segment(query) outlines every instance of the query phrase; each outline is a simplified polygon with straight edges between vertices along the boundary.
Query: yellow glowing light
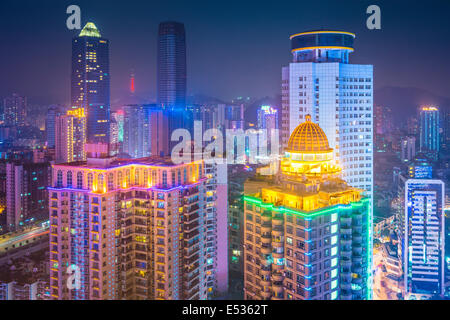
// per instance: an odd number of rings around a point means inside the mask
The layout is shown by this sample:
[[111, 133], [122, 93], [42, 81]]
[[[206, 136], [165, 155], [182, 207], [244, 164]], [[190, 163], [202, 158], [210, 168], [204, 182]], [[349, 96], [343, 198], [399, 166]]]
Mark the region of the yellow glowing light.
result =
[[85, 117], [85, 113], [84, 108], [78, 108], [74, 109], [68, 110], [66, 114], [69, 116], [73, 116], [79, 118], [83, 118]]
[[438, 111], [438, 108], [437, 108], [433, 106], [424, 106], [426, 107], [422, 107], [421, 110], [424, 111]]
[[329, 33], [336, 34], [344, 34], [353, 36], [355, 39], [356, 35], [354, 33], [342, 31], [310, 31], [308, 32], [304, 32], [291, 35], [290, 38], [291, 39], [298, 36], [302, 35], [315, 34]]

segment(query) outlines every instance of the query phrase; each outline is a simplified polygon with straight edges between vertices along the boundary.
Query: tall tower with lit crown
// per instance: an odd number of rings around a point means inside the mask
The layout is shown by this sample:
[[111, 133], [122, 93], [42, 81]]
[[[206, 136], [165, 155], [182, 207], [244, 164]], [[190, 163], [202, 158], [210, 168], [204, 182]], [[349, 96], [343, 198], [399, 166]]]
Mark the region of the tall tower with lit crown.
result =
[[245, 229], [244, 233], [245, 281], [244, 285], [245, 299], [252, 299], [337, 300], [358, 300], [371, 298], [372, 233], [370, 219], [370, 200], [360, 190], [350, 186], [340, 178], [341, 169], [335, 162], [332, 149], [324, 132], [319, 126], [311, 121], [311, 115], [306, 115], [304, 122], [297, 126], [289, 138], [278, 176], [259, 176], [246, 182], [244, 190]]
[[84, 108], [87, 114], [87, 143], [109, 143], [110, 127], [110, 85], [109, 62], [109, 41], [101, 37], [100, 32], [92, 22], [88, 22], [77, 37], [72, 40], [72, 65], [71, 86], [72, 106], [80, 108]]

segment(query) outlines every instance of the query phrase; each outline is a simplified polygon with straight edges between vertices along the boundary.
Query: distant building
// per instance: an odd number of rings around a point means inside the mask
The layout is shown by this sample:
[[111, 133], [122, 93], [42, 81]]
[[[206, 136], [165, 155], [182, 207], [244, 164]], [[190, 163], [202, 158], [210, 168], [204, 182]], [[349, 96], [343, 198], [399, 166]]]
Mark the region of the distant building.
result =
[[258, 129], [278, 129], [278, 110], [270, 106], [261, 106], [257, 111]]
[[71, 85], [72, 107], [82, 108], [86, 111], [87, 119], [87, 141], [91, 143], [109, 143], [110, 127], [110, 85], [109, 62], [109, 41], [101, 37], [101, 34], [93, 23], [88, 22], [77, 37], [72, 40], [72, 66]]
[[401, 158], [402, 162], [406, 162], [414, 159], [416, 152], [415, 147], [416, 141], [415, 137], [406, 137], [401, 140]]
[[44, 217], [48, 207], [47, 191], [46, 188], [50, 180], [50, 176], [49, 163], [37, 163], [18, 161], [6, 163], [6, 220], [7, 228], [12, 231], [16, 230], [20, 226], [26, 224], [27, 220], [37, 216]]
[[27, 107], [27, 98], [18, 95], [18, 94], [14, 94], [10, 97], [5, 98], [3, 103], [4, 117], [4, 122], [6, 126], [20, 126], [25, 124]]
[[56, 138], [55, 136], [56, 132], [56, 118], [62, 114], [62, 111], [60, 107], [56, 106], [51, 106], [48, 108], [45, 128], [47, 140], [47, 144], [48, 148], [55, 148]]
[[124, 106], [123, 109], [124, 114], [123, 119], [123, 135], [122, 152], [127, 154], [134, 158], [139, 158], [151, 156], [152, 133], [151, 122], [151, 112], [149, 106], [135, 105], [131, 105], [129, 106]]
[[424, 153], [428, 153], [435, 154], [435, 160], [440, 149], [440, 130], [439, 109], [435, 107], [429, 106], [431, 107], [422, 107], [420, 110], [420, 151]]
[[77, 108], [75, 109], [70, 109], [64, 114], [56, 117], [55, 128], [56, 135], [55, 140], [55, 159], [56, 163], [62, 163], [82, 161], [86, 160], [85, 143], [86, 145], [86, 136], [87, 120], [84, 108]]
[[177, 107], [185, 107], [186, 103], [186, 45], [184, 24], [172, 21], [169, 21], [160, 23], [158, 33], [157, 70], [157, 83], [158, 103], [164, 106]]

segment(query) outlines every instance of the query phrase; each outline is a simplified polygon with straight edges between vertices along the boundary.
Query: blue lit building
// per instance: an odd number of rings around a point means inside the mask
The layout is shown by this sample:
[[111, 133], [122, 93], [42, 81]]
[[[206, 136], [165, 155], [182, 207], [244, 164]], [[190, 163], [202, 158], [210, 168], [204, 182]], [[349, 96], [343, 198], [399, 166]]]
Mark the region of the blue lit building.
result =
[[187, 114], [186, 103], [186, 52], [185, 31], [184, 24], [172, 21], [160, 22], [158, 33], [157, 70], [157, 101], [163, 110], [163, 121], [167, 123], [163, 131], [159, 132], [165, 137], [157, 137], [157, 139], [168, 141], [168, 150], [161, 150], [162, 154], [169, 155], [172, 149], [178, 142], [171, 142], [171, 135], [173, 131], [179, 128], [184, 128], [189, 129], [188, 126], [192, 121], [192, 117], [186, 119]]
[[439, 109], [435, 107], [422, 107], [420, 110], [420, 151], [425, 153], [434, 154], [435, 160], [440, 148], [440, 130]]
[[87, 143], [110, 143], [110, 85], [109, 62], [109, 41], [101, 37], [101, 34], [93, 23], [89, 22], [85, 26], [80, 33], [79, 36], [74, 38], [72, 42], [72, 64], [71, 87], [71, 96], [72, 106], [77, 107], [83, 107], [87, 112]]
[[444, 196], [444, 181], [433, 179], [408, 179], [405, 184], [405, 198], [404, 229], [402, 242], [404, 283], [405, 299], [415, 300], [422, 299], [428, 299], [438, 295], [443, 295], [445, 288], [445, 265], [444, 261], [445, 253], [445, 216], [443, 211], [445, 203]]
[[48, 109], [47, 113], [46, 122], [46, 127], [45, 127], [47, 139], [47, 146], [50, 148], [55, 148], [55, 142], [56, 118], [62, 114], [61, 109], [57, 106], [50, 106]]
[[158, 32], [157, 73], [157, 85], [158, 103], [165, 106], [184, 106], [186, 102], [186, 56], [185, 29], [183, 24], [178, 22], [169, 21], [160, 23]]

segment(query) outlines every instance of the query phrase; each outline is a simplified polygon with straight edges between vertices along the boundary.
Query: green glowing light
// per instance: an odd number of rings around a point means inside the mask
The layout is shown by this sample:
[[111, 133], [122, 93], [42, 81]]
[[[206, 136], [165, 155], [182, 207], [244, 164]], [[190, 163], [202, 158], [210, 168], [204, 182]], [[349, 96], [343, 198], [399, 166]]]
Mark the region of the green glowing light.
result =
[[94, 23], [90, 22], [88, 22], [84, 27], [80, 33], [79, 36], [82, 37], [84, 36], [89, 37], [95, 37], [100, 38], [101, 36], [101, 35]]
[[270, 203], [266, 203], [259, 199], [254, 197], [248, 196], [244, 196], [244, 200], [251, 203], [258, 205], [262, 208], [279, 212], [299, 215], [303, 217], [315, 217], [320, 215], [336, 213], [336, 209], [341, 209], [348, 210], [357, 209], [362, 207], [371, 200], [368, 198], [363, 198], [358, 202], [352, 202], [348, 205], [340, 204], [321, 209], [309, 211], [295, 210], [280, 206], [277, 207]]

